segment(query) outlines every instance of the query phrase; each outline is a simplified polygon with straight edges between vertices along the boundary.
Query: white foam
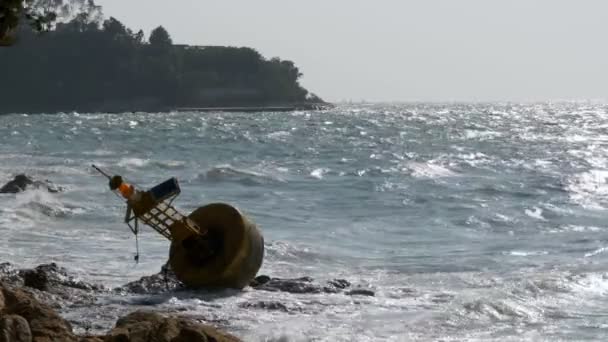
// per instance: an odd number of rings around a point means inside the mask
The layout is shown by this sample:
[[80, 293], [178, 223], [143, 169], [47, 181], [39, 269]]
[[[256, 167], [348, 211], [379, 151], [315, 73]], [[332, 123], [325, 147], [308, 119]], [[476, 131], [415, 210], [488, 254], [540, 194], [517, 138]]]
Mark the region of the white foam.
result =
[[134, 158], [121, 158], [117, 164], [118, 166], [123, 167], [131, 168], [134, 167], [138, 168], [141, 167], [148, 165], [151, 161], [148, 159]]
[[290, 132], [286, 131], [278, 131], [267, 134], [267, 136], [268, 138], [278, 140], [284, 141], [287, 136], [288, 138], [291, 134]]
[[603, 247], [601, 248], [595, 250], [595, 251], [588, 253], [585, 254], [585, 256], [586, 258], [593, 257], [593, 256], [601, 254], [607, 251], [608, 251], [608, 247]]
[[525, 214], [528, 216], [538, 220], [546, 221], [546, 220], [543, 216], [543, 211], [542, 209], [537, 207], [533, 207], [533, 210], [527, 209], [524, 210]]
[[509, 255], [516, 256], [520, 256], [524, 257], [529, 256], [533, 256], [546, 255], [549, 253], [546, 251], [522, 251], [515, 250], [508, 252]]
[[567, 189], [570, 193], [571, 200], [585, 207], [596, 209], [604, 209], [608, 200], [608, 170], [599, 170], [595, 169], [587, 172], [578, 174], [571, 177], [568, 182]]
[[312, 177], [320, 180], [324, 178], [324, 175], [330, 170], [326, 168], [318, 168], [311, 171], [310, 176], [312, 176]]
[[450, 177], [455, 175], [455, 173], [448, 169], [442, 166], [429, 162], [422, 163], [420, 162], [408, 162], [407, 167], [411, 172], [412, 176], [418, 178], [431, 178]]

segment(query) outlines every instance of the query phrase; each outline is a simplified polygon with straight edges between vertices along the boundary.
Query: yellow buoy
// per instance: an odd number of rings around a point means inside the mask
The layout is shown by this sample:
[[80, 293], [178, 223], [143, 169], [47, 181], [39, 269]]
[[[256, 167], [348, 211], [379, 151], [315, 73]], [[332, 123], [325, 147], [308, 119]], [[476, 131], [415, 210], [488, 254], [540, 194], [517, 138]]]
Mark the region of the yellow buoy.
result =
[[190, 219], [196, 223], [207, 234], [200, 236], [192, 236], [181, 241], [173, 240], [171, 244], [169, 262], [172, 270], [183, 283], [191, 287], [235, 288], [239, 289], [247, 286], [256, 275], [262, 264], [264, 252], [264, 240], [257, 227], [234, 207], [223, 203], [215, 203], [199, 208], [189, 215]]
[[262, 264], [264, 253], [264, 243], [262, 235], [254, 223], [249, 220], [236, 207], [223, 203], [214, 203], [199, 208], [186, 217], [173, 207], [172, 202], [181, 191], [177, 179], [172, 178], [146, 191], [142, 191], [123, 181], [122, 177], [118, 176], [111, 177], [97, 167], [92, 166], [110, 180], [110, 188], [126, 199], [128, 205], [125, 221], [136, 235], [139, 231], [138, 222], [141, 221], [172, 242], [169, 254], [169, 265], [179, 280], [189, 287], [198, 288], [244, 288], [254, 279]]

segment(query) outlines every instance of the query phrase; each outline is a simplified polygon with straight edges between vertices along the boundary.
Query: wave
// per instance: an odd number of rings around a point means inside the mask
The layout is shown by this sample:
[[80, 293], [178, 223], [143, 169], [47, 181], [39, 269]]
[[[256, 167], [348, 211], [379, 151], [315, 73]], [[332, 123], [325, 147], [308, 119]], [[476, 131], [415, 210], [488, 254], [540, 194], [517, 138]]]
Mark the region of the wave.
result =
[[604, 209], [608, 204], [608, 170], [590, 170], [590, 171], [572, 176], [567, 183], [566, 189], [570, 193], [570, 197], [572, 201], [584, 207], [595, 209]]
[[312, 177], [320, 180], [324, 178], [324, 175], [330, 171], [329, 169], [325, 168], [317, 168], [310, 172], [310, 176]]
[[128, 168], [140, 168], [146, 166], [150, 164], [150, 160], [148, 159], [134, 158], [123, 158], [118, 161], [117, 165], [121, 167]]
[[277, 183], [282, 183], [286, 181], [281, 178], [263, 173], [235, 168], [229, 165], [219, 165], [221, 166], [216, 166], [208, 170], [203, 174], [199, 175], [198, 178], [205, 181], [214, 183], [229, 182], [237, 183], [248, 186], [256, 186]]
[[183, 168], [187, 163], [183, 161], [171, 160], [156, 160], [136, 158], [121, 158], [116, 165], [120, 167], [126, 168], [131, 170], [143, 168], [147, 166], [152, 166], [164, 169], [179, 169]]
[[434, 178], [451, 177], [457, 175], [454, 172], [442, 166], [429, 162], [409, 162], [406, 167], [410, 172], [413, 177], [418, 178]]
[[42, 189], [33, 189], [17, 194], [12, 206], [3, 208], [3, 215], [7, 214], [21, 220], [35, 220], [41, 215], [48, 217], [60, 218], [64, 218], [83, 213], [87, 210], [81, 206], [62, 202], [53, 195]]

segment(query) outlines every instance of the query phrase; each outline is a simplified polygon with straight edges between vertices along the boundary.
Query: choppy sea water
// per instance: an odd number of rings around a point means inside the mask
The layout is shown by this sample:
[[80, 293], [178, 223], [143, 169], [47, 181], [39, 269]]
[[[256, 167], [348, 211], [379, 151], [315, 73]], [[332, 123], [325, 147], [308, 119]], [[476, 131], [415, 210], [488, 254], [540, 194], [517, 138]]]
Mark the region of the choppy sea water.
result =
[[[229, 330], [248, 341], [464, 341], [608, 340], [608, 105], [593, 103], [543, 103], [539, 104], [425, 104], [344, 106], [325, 112], [263, 113], [165, 113], [20, 115], [0, 116], [0, 183], [23, 171], [37, 179], [48, 179], [66, 188], [64, 193], [52, 194], [34, 190], [16, 195], [0, 195], [0, 260], [27, 267], [53, 261], [77, 273], [83, 279], [114, 287], [158, 271], [166, 259], [169, 243], [148, 229], [140, 237], [141, 261], [134, 265], [135, 239], [121, 222], [125, 206], [106, 190], [106, 181], [89, 167], [93, 162], [146, 188], [174, 175], [179, 178], [183, 190], [175, 205], [186, 212], [209, 202], [222, 201], [236, 205], [260, 226], [266, 239], [266, 257], [261, 273], [277, 277], [310, 276], [321, 281], [340, 277], [377, 292], [375, 297], [353, 297], [342, 294], [288, 294], [249, 290], [229, 296], [211, 297], [177, 294], [152, 299], [149, 305], [212, 317], [227, 324]], [[291, 310], [287, 312], [241, 308], [240, 303], [257, 300], [279, 301]], [[111, 305], [125, 308], [142, 299], [109, 299]]]

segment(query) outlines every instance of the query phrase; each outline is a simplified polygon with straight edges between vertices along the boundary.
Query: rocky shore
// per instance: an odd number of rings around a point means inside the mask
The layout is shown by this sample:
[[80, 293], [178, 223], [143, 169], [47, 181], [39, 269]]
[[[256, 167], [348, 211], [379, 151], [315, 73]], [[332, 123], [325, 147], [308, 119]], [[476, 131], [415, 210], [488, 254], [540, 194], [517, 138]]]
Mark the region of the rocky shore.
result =
[[[31, 269], [20, 269], [9, 263], [1, 263], [0, 268], [0, 342], [9, 341], [121, 341], [169, 341], [173, 342], [186, 341], [240, 341], [238, 338], [215, 327], [226, 328], [230, 326], [230, 322], [216, 322], [204, 317], [189, 317], [178, 312], [164, 312], [154, 309], [154, 305], [148, 305], [151, 309], [140, 310], [114, 317], [115, 326], [105, 333], [86, 333], [90, 330], [99, 331], [101, 327], [91, 326], [90, 322], [63, 318], [73, 312], [80, 312], [99, 306], [98, 297], [117, 297], [134, 294], [152, 297], [157, 294], [168, 293], [178, 294], [182, 291], [192, 291], [184, 287], [165, 266], [159, 273], [149, 276], [113, 289], [79, 280], [65, 269], [53, 263], [41, 265]], [[251, 284], [252, 289], [258, 291], [285, 292], [301, 294], [329, 294], [340, 293], [356, 296], [374, 296], [373, 290], [353, 288], [347, 280], [337, 279], [323, 283], [319, 283], [308, 277], [292, 279], [273, 278], [266, 276], [258, 276]], [[241, 302], [240, 308], [247, 309], [289, 312], [291, 309], [286, 304], [276, 301]], [[75, 329], [85, 333], [75, 334]]]

